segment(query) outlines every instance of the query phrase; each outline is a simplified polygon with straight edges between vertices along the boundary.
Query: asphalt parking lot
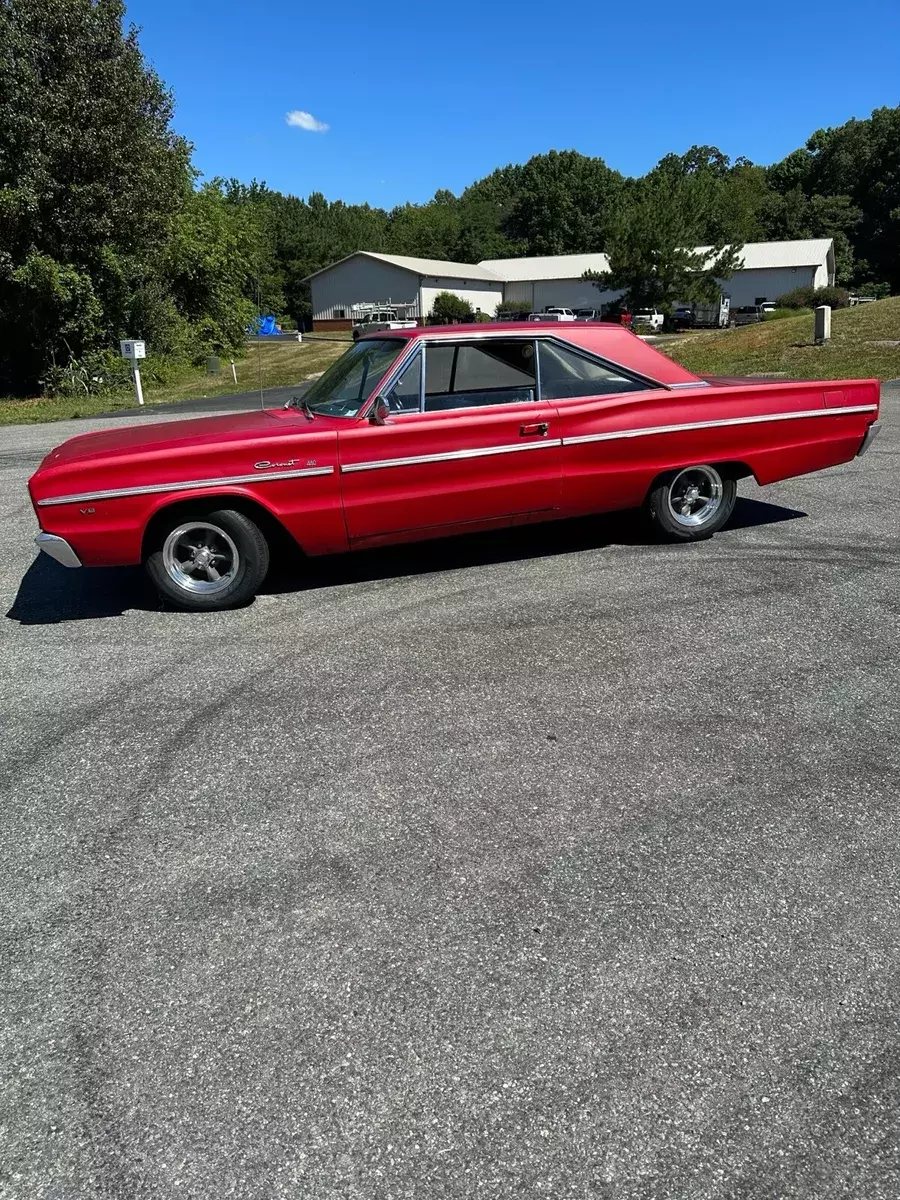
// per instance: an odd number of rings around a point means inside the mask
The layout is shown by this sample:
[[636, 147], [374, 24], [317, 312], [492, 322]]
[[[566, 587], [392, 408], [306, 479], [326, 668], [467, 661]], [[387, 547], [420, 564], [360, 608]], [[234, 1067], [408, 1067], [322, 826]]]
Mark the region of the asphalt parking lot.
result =
[[280, 571], [253, 606], [231, 614], [187, 615], [162, 610], [139, 571], [69, 572], [35, 553], [25, 480], [50, 446], [101, 421], [0, 430], [0, 750], [3, 754], [0, 1194], [18, 1199], [551, 1197], [555, 1200], [836, 1197], [895, 1200], [900, 1193], [900, 815], [900, 389], [885, 389], [882, 434], [864, 460], [762, 490], [745, 481], [732, 525], [711, 542], [685, 547], [654, 546], [628, 516], [388, 551]]

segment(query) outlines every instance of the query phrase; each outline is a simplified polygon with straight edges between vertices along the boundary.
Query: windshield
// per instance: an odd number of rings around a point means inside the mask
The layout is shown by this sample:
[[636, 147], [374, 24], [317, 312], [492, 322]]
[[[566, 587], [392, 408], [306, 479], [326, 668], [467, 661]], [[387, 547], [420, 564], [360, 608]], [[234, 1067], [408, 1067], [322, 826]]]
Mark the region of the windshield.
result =
[[358, 341], [320, 377], [297, 402], [314, 413], [342, 417], [356, 417], [383, 377], [391, 368], [407, 345], [406, 340], [396, 339], [367, 339]]

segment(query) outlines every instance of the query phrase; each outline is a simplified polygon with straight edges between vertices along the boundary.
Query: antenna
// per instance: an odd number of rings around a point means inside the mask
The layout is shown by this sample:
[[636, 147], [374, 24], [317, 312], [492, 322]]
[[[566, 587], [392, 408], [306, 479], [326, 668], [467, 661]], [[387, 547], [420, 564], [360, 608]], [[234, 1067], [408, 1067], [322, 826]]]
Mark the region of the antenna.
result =
[[258, 381], [261, 411], [264, 411], [263, 380], [263, 372], [261, 354], [261, 326], [262, 322], [261, 305], [261, 294], [259, 260], [257, 262], [257, 325], [256, 334], [258, 377]]

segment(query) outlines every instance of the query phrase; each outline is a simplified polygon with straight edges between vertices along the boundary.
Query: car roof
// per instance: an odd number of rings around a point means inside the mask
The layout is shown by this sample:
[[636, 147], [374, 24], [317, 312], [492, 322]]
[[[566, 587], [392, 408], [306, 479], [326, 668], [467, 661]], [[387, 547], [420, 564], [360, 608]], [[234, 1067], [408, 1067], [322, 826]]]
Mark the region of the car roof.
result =
[[568, 342], [575, 346], [663, 384], [688, 384], [701, 382], [699, 378], [619, 324], [589, 321], [567, 322], [516, 321], [512, 322], [486, 322], [461, 325], [429, 326], [367, 333], [361, 339], [384, 340], [392, 337], [406, 341], [481, 338], [496, 336], [508, 337], [515, 334], [548, 337], [560, 342]]

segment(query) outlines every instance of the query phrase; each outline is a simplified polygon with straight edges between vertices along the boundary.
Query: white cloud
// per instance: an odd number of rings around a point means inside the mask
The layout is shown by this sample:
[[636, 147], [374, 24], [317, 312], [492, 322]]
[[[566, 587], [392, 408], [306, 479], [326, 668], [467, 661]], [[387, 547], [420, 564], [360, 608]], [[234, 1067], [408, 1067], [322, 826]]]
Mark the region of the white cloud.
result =
[[294, 127], [300, 128], [307, 131], [322, 133], [326, 132], [331, 128], [328, 124], [320, 121], [311, 114], [301, 110], [294, 110], [287, 113], [285, 118], [288, 125]]

